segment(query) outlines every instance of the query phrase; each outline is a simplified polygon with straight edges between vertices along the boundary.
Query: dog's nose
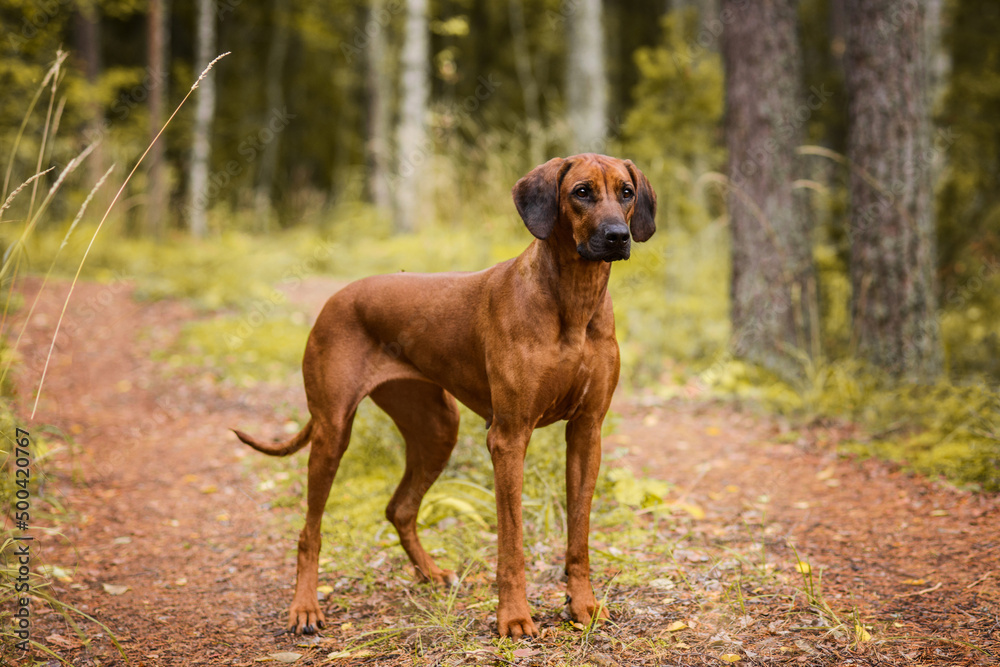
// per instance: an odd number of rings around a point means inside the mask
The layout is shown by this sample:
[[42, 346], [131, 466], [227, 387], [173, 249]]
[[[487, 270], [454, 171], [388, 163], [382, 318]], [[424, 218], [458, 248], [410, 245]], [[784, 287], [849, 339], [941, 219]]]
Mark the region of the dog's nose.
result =
[[605, 228], [604, 233], [606, 241], [609, 245], [623, 245], [629, 240], [629, 232], [628, 227], [622, 224], [614, 224]]

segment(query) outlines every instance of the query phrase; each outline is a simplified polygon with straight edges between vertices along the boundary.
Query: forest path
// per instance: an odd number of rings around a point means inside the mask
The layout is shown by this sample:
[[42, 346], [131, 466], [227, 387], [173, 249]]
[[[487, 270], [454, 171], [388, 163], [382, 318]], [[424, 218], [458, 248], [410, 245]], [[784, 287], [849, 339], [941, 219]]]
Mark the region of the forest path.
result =
[[[279, 635], [294, 580], [293, 549], [302, 518], [300, 508], [267, 508], [241, 460], [248, 453], [226, 429], [276, 432], [278, 406], [305, 408], [300, 384], [260, 384], [249, 391], [224, 384], [207, 374], [190, 373], [181, 380], [153, 352], [167, 348], [185, 322], [204, 316], [179, 301], [135, 302], [129, 284], [79, 284], [53, 355], [35, 423], [21, 425], [36, 430], [46, 424], [71, 435], [75, 446], [55, 455], [43, 490], [66, 508], [69, 518], [48, 535], [37, 525], [34, 568], [43, 563], [63, 568], [53, 593], [109, 626], [134, 665], [250, 664], [281, 651], [303, 653], [297, 664], [321, 663], [330, 649], [313, 652], [293, 636]], [[732, 532], [744, 525], [774, 558], [787, 560], [790, 543], [822, 578], [824, 598], [855, 607], [875, 637], [870, 644], [834, 650], [824, 646], [816, 630], [778, 626], [778, 603], [749, 612], [736, 643], [744, 648], [741, 664], [922, 664], [989, 665], [1000, 652], [1000, 498], [962, 492], [903, 473], [888, 464], [838, 456], [835, 446], [850, 430], [841, 424], [792, 428], [782, 421], [711, 400], [691, 385], [670, 401], [620, 396], [614, 406], [621, 419], [604, 446], [637, 472], [675, 484], [670, 498], [703, 511], [689, 530], [696, 538], [721, 544], [741, 542]], [[33, 637], [77, 666], [125, 664], [99, 627], [85, 622], [86, 646], [58, 613], [34, 606]], [[27, 415], [68, 283], [48, 286], [22, 340], [18, 414]], [[675, 641], [671, 664], [722, 664], [710, 632], [677, 643], [667, 626], [672, 617], [664, 614], [638, 634]], [[312, 278], [287, 296], [313, 318], [338, 283]], [[635, 646], [613, 657], [598, 652], [594, 664], [646, 664]], [[18, 290], [30, 305], [41, 283], [32, 277]], [[544, 650], [513, 657], [518, 664], [544, 664]], [[411, 664], [405, 652], [370, 664]], [[21, 308], [8, 331], [20, 331], [27, 308]], [[486, 641], [485, 657], [504, 663]], [[906, 642], [891, 642], [886, 635], [906, 636]]]

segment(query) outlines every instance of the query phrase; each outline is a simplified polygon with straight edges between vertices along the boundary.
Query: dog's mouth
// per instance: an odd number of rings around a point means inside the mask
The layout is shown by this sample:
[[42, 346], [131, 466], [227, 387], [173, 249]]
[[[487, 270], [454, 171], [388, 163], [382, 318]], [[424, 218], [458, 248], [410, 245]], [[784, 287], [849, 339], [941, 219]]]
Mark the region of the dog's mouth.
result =
[[578, 254], [584, 259], [590, 261], [601, 261], [609, 263], [615, 261], [624, 260], [628, 260], [630, 256], [630, 244], [618, 245], [611, 247], [593, 247], [588, 243], [582, 243], [577, 246]]

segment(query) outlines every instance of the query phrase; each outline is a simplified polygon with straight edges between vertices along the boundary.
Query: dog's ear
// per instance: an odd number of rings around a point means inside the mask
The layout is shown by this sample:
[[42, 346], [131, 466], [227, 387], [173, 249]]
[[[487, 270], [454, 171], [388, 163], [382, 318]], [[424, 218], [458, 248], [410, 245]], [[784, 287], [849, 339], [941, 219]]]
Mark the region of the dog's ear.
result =
[[551, 234], [559, 213], [559, 201], [561, 181], [571, 163], [569, 159], [554, 158], [536, 167], [516, 183], [512, 190], [513, 199], [519, 213], [530, 232], [539, 239], [545, 239]]
[[630, 224], [631, 234], [635, 241], [642, 242], [646, 241], [652, 236], [656, 229], [655, 221], [656, 213], [656, 195], [649, 182], [645, 176], [631, 160], [625, 160], [624, 163], [630, 175], [636, 191], [636, 199]]

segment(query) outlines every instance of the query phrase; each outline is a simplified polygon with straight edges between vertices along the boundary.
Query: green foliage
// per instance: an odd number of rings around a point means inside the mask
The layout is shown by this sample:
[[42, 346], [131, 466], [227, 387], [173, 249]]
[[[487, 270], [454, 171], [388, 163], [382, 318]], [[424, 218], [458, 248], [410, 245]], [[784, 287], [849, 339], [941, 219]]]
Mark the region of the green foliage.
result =
[[913, 470], [930, 475], [940, 475], [954, 482], [989, 491], [1000, 490], [1000, 394], [986, 384], [957, 385], [945, 380], [933, 386], [899, 385], [876, 371], [851, 360], [828, 362], [804, 362], [805, 372], [799, 385], [790, 385], [758, 368], [739, 361], [730, 360], [718, 363], [702, 376], [712, 388], [724, 395], [761, 404], [782, 414], [811, 419], [822, 417], [846, 419], [864, 426], [869, 434], [864, 440], [850, 445], [850, 451], [896, 460]]
[[934, 160], [947, 159], [938, 192], [937, 207], [939, 263], [946, 293], [969, 279], [984, 262], [996, 262], [1000, 254], [1000, 131], [995, 120], [1000, 114], [1000, 43], [995, 39], [1000, 27], [1000, 7], [988, 0], [954, 0], [947, 4], [950, 24], [943, 38], [950, 58], [951, 73], [937, 120], [940, 129], [933, 146]]
[[302, 356], [309, 329], [305, 315], [299, 312], [256, 317], [245, 315], [218, 316], [185, 324], [177, 340], [169, 350], [157, 351], [155, 358], [166, 359], [171, 366], [189, 369], [192, 365], [217, 378], [238, 386], [253, 386], [257, 381], [287, 382], [291, 374], [296, 374], [301, 365]]
[[627, 115], [623, 128], [623, 146], [627, 154], [641, 166], [660, 196], [658, 201], [660, 222], [695, 230], [704, 226], [709, 218], [708, 207], [699, 193], [698, 180], [706, 171], [722, 169], [725, 152], [720, 142], [724, 95], [721, 59], [717, 54], [705, 51], [695, 58], [689, 57], [690, 45], [696, 43], [699, 28], [697, 12], [690, 10], [682, 12], [672, 12], [663, 18], [664, 39], [659, 47], [637, 49], [634, 59], [641, 75], [634, 94], [636, 103]]

